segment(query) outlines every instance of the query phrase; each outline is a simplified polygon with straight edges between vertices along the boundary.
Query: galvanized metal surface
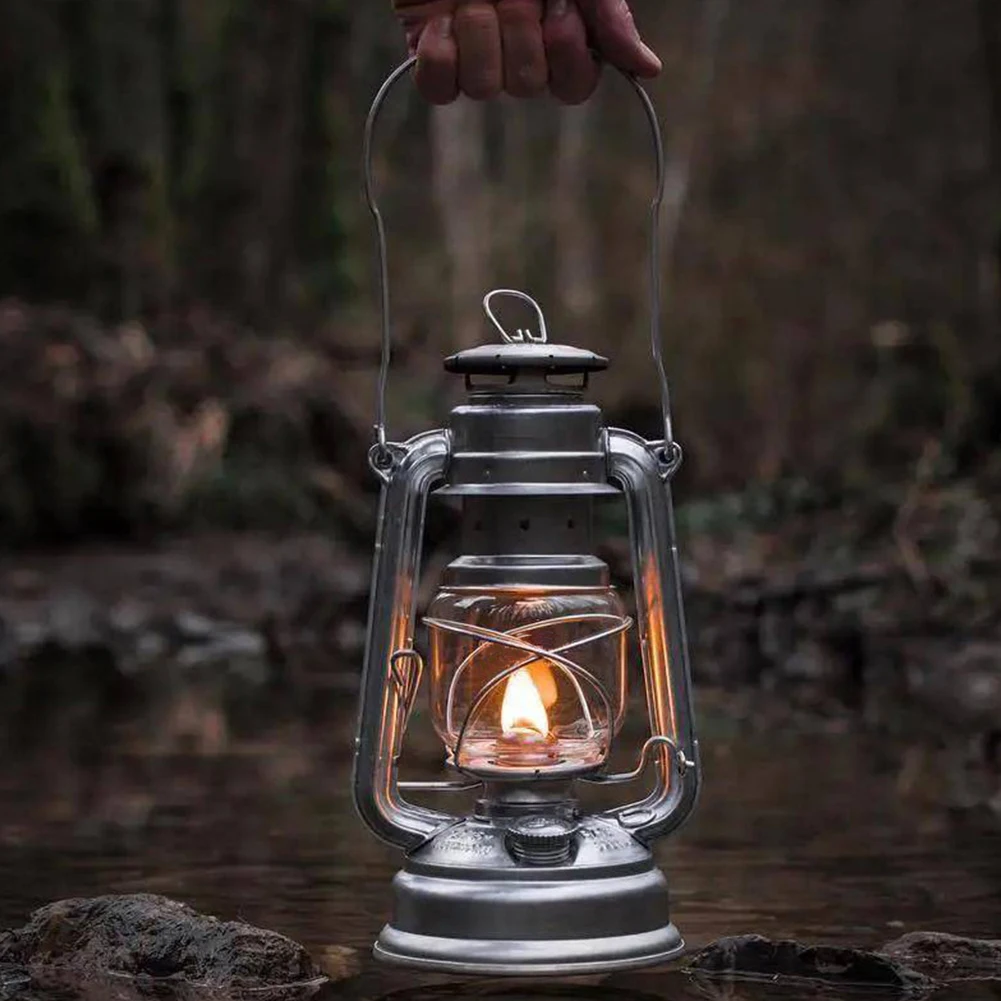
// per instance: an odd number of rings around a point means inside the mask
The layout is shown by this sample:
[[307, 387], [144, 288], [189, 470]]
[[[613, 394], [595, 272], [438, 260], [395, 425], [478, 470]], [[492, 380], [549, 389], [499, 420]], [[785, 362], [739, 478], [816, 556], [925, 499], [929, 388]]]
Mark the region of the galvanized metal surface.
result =
[[508, 849], [506, 829], [471, 820], [453, 828], [410, 856], [405, 869], [394, 878], [394, 915], [380, 935], [374, 951], [377, 958], [427, 969], [500, 975], [558, 975], [633, 967], [670, 958], [681, 951], [684, 943], [670, 919], [667, 882], [647, 851], [613, 822], [589, 816], [575, 826], [573, 855], [565, 864], [546, 866], [525, 864]]
[[[365, 188], [379, 237], [383, 351], [372, 467], [383, 481], [355, 762], [354, 791], [358, 812], [377, 835], [409, 852], [406, 868], [395, 878], [395, 915], [378, 940], [376, 955], [393, 962], [460, 973], [568, 974], [635, 966], [672, 957], [683, 945], [669, 917], [666, 880], [653, 864], [647, 842], [676, 828], [690, 815], [698, 795], [700, 770], [669, 481], [680, 464], [681, 450], [674, 441], [659, 339], [658, 217], [664, 182], [663, 151], [655, 113], [644, 91], [631, 79], [650, 120], [657, 154], [658, 192], [651, 207], [651, 347], [661, 383], [665, 438], [653, 443], [625, 431], [606, 429], [599, 409], [581, 398], [587, 373], [604, 366], [604, 358], [545, 343], [545, 318], [533, 299], [512, 290], [497, 290], [484, 300], [488, 314], [510, 344], [462, 353], [449, 364], [468, 376], [504, 374], [505, 384], [471, 385], [470, 400], [453, 411], [449, 430], [429, 432], [401, 445], [386, 440], [385, 395], [391, 343], [384, 229], [372, 182], [371, 146], [377, 113], [390, 88], [412, 66], [412, 59], [397, 69], [379, 92], [370, 114], [365, 137]], [[651, 735], [633, 772], [595, 777], [608, 783], [632, 781], [654, 764], [654, 785], [645, 798], [599, 816], [579, 817], [571, 781], [532, 780], [501, 767], [486, 785], [474, 817], [462, 819], [406, 802], [397, 779], [397, 759], [423, 665], [414, 648], [414, 618], [426, 500], [435, 488], [465, 497], [467, 519], [497, 524], [452, 571], [473, 573], [483, 584], [537, 584], [537, 573], [595, 572], [590, 546], [590, 495], [623, 493], [629, 514], [638, 624]], [[432, 628], [464, 630], [482, 642], [514, 648], [530, 660], [544, 658], [569, 678], [593, 735], [592, 694], [611, 722], [614, 701], [600, 682], [560, 650], [537, 647], [525, 636], [477, 625], [429, 618]], [[525, 299], [537, 310], [539, 333], [523, 326], [512, 336], [499, 325], [490, 304], [501, 293]], [[488, 680], [467, 710], [456, 747], [478, 707], [521, 663]], [[531, 836], [512, 833], [512, 824], [527, 823], [550, 833], [532, 857]], [[581, 386], [553, 385], [555, 372], [583, 375]], [[511, 514], [523, 504], [539, 521], [521, 517], [515, 542]], [[409, 786], [444, 791], [469, 787], [461, 781]], [[566, 527], [551, 532], [562, 511]], [[565, 840], [552, 832], [566, 822]], [[503, 544], [514, 552], [489, 552]]]
[[480, 497], [584, 499], [589, 496], [616, 495], [618, 490], [608, 482], [603, 420], [600, 408], [584, 400], [580, 392], [551, 387], [541, 380], [526, 387], [523, 376], [502, 387], [473, 393], [450, 413], [449, 426], [452, 442], [445, 483], [438, 490], [438, 494], [474, 498]]
[[456, 590], [481, 587], [520, 586], [605, 590], [609, 584], [609, 568], [602, 560], [590, 556], [557, 552], [545, 555], [509, 555], [501, 552], [497, 555], [465, 555], [454, 560], [443, 570], [441, 581], [443, 587]]
[[[391, 663], [397, 651], [413, 649], [416, 603], [427, 495], [443, 474], [448, 453], [448, 435], [442, 430], [418, 436], [393, 454], [393, 467], [386, 475], [380, 502], [353, 777], [354, 800], [360, 816], [378, 837], [408, 851], [459, 819], [409, 803], [398, 794], [397, 761], [401, 746], [406, 684], [392, 683]], [[396, 660], [397, 672], [407, 672], [406, 661]]]
[[668, 745], [660, 745], [655, 758], [657, 775], [654, 787], [643, 800], [617, 810], [618, 819], [638, 838], [647, 842], [675, 830], [688, 818], [695, 806], [701, 781], [701, 768], [695, 731], [691, 675], [672, 499], [660, 453], [641, 437], [624, 430], [608, 431], [609, 474], [623, 486], [628, 507], [636, 608], [651, 736], [670, 737], [685, 759], [693, 763], [682, 771], [677, 768], [677, 760]]

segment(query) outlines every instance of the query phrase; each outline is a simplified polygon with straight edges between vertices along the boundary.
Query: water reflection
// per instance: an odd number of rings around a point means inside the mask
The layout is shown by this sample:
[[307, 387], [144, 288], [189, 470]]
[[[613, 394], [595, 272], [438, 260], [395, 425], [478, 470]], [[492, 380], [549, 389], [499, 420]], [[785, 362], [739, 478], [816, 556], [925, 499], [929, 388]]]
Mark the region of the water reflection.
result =
[[[322, 721], [297, 713], [275, 719], [266, 730], [231, 731], [227, 740], [211, 747], [179, 747], [141, 721], [109, 732], [97, 751], [81, 759], [60, 742], [58, 726], [49, 729], [52, 751], [10, 749], [0, 779], [0, 928], [21, 925], [32, 908], [61, 897], [145, 891], [176, 897], [203, 911], [282, 931], [318, 954], [326, 947], [356, 947], [365, 958], [388, 913], [391, 879], [402, 858], [367, 835], [350, 806], [349, 767], [354, 700], [348, 698]], [[1001, 923], [1001, 839], [983, 826], [960, 823], [936, 809], [917, 809], [898, 797], [893, 770], [880, 768], [880, 746], [847, 728], [767, 729], [734, 726], [725, 703], [714, 712], [702, 699], [706, 792], [690, 825], [657, 849], [672, 886], [675, 919], [691, 947], [723, 935], [747, 933], [875, 947], [909, 930], [930, 929], [994, 938]], [[372, 969], [367, 960], [363, 975], [317, 996], [416, 1001], [438, 997], [659, 999], [663, 1000], [849, 997], [843, 990], [825, 994], [814, 986], [695, 981], [673, 972], [623, 974], [597, 981], [536, 985], [437, 979]], [[440, 758], [440, 745], [419, 735], [408, 741], [409, 760], [430, 775]]]
[[554, 998], [563, 1001], [664, 1001], [665, 995], [644, 993], [617, 988], [606, 984], [587, 985], [567, 984], [545, 984], [521, 983], [499, 984], [492, 982], [481, 983], [466, 981], [460, 983], [402, 989], [381, 995], [377, 1001], [452, 1001], [456, 999], [501, 999], [505, 1001], [549, 1001]]
[[[778, 983], [767, 980], [732, 980], [692, 977], [677, 971], [660, 970], [653, 973], [630, 974], [587, 983], [553, 984], [546, 982], [518, 982], [508, 983], [467, 981], [433, 983], [394, 989], [385, 988], [385, 975], [370, 974], [346, 985], [333, 985], [317, 997], [315, 1001], [331, 1001], [335, 998], [346, 998], [352, 1001], [455, 1001], [459, 999], [509, 1001], [877, 1001], [901, 998], [898, 990], [881, 991], [863, 987], [836, 986], [804, 981]], [[997, 1001], [1001, 996], [1001, 984], [965, 983], [933, 992], [934, 1001]]]

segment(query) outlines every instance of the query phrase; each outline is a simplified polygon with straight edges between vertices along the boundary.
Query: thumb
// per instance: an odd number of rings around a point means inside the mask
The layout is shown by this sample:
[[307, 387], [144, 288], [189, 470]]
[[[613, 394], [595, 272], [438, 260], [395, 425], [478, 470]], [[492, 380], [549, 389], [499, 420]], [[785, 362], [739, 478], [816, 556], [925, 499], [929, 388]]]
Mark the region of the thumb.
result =
[[626, 0], [576, 0], [588, 30], [591, 42], [601, 56], [617, 68], [644, 77], [656, 76], [662, 68], [661, 60], [643, 41], [635, 24], [632, 13]]

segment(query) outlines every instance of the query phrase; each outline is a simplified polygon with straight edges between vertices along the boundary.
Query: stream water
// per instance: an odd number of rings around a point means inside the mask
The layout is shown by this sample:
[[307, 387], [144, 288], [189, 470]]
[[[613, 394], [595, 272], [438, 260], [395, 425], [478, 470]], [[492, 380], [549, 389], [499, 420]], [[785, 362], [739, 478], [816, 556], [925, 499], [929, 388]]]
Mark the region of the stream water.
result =
[[[367, 950], [387, 915], [390, 880], [401, 859], [367, 834], [349, 806], [347, 753], [352, 717], [346, 703], [343, 723], [331, 728], [329, 739], [303, 730], [278, 733], [265, 750], [173, 755], [151, 769], [148, 753], [109, 752], [91, 767], [104, 776], [98, 783], [73, 775], [73, 761], [4, 765], [23, 780], [0, 784], [0, 927], [20, 925], [35, 906], [60, 897], [150, 891], [178, 898], [208, 912], [279, 930], [317, 951], [333, 944]], [[697, 813], [682, 833], [660, 846], [658, 855], [671, 880], [675, 920], [692, 947], [724, 935], [744, 933], [874, 947], [910, 930], [927, 929], [994, 938], [1001, 934], [1001, 837], [934, 807], [919, 808], [899, 795], [897, 769], [882, 765], [878, 746], [847, 728], [732, 728], [717, 722], [705, 734], [705, 791]], [[376, 969], [369, 963], [363, 976], [329, 995], [414, 1001], [437, 997], [682, 999], [712, 997], [831, 998], [812, 986], [741, 985], [709, 988], [667, 971], [622, 974], [607, 980], [528, 986], [419, 977]], [[936, 996], [951, 1001], [977, 997], [965, 988]]]

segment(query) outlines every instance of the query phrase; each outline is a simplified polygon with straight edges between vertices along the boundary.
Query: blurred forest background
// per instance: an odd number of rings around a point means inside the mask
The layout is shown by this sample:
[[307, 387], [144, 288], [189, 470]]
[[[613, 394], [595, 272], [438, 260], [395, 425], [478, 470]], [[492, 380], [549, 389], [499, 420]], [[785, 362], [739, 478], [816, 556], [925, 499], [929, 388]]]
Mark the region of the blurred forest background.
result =
[[[358, 167], [362, 123], [374, 90], [403, 52], [388, 4], [321, 0], [6, 0], [0, 13], [0, 346], [10, 379], [0, 404], [0, 532], [12, 543], [202, 522], [277, 526], [322, 520], [330, 492], [343, 507], [363, 479], [377, 336], [369, 223], [360, 201]], [[652, 89], [665, 123], [670, 154], [668, 305], [664, 333], [687, 463], [682, 490], [688, 498], [776, 489], [840, 500], [847, 492], [983, 471], [1001, 428], [1001, 340], [998, 336], [1001, 214], [1001, 14], [991, 0], [748, 0], [637, 0], [636, 17], [666, 63]], [[644, 334], [643, 226], [652, 177], [645, 126], [622, 82], [611, 78], [586, 107], [562, 111], [548, 101], [431, 110], [404, 87], [386, 115], [380, 156], [392, 247], [398, 358], [392, 386], [393, 427], [399, 435], [443, 419], [441, 355], [490, 336], [478, 304], [486, 288], [511, 284], [533, 291], [547, 307], [555, 338], [607, 351], [615, 364], [598, 389], [613, 419], [656, 432], [655, 402]]]
[[[173, 689], [179, 727], [210, 748], [221, 745], [232, 688], [258, 685], [275, 714], [274, 684], [295, 692], [288, 719], [319, 711], [318, 685], [341, 705], [359, 666], [376, 493], [368, 468], [377, 352], [372, 233], [360, 193], [361, 133], [372, 95], [404, 51], [386, 0], [2, 0], [0, 27], [0, 535], [11, 553], [0, 565], [0, 671], [29, 657], [98, 652], [96, 681], [53, 669], [14, 673], [0, 716], [44, 704], [58, 690], [102, 706], [77, 746], [91, 746], [136, 678], [135, 664], [166, 660], [179, 669], [248, 662], [267, 668], [205, 675], [202, 702], [191, 696], [192, 678]], [[812, 707], [838, 705], [900, 730], [906, 700], [925, 746], [983, 738], [973, 754], [996, 784], [962, 796], [986, 802], [1001, 789], [1001, 621], [996, 600], [1001, 588], [1001, 5], [991, 0], [635, 0], [636, 18], [666, 67], [650, 88], [662, 113], [669, 153], [664, 339], [686, 462], [678, 481], [698, 682], [807, 692]], [[444, 354], [492, 336], [479, 307], [489, 287], [524, 287], [546, 306], [553, 340], [597, 348], [614, 361], [594, 386], [610, 422], [657, 435], [657, 402], [647, 354], [644, 226], [653, 177], [644, 118], [625, 84], [609, 73], [593, 102], [565, 110], [546, 100], [430, 109], [406, 86], [395, 95], [381, 126], [378, 169], [390, 231], [396, 349], [389, 402], [395, 438], [442, 421], [459, 388], [440, 371]], [[606, 556], [626, 581], [621, 533], [610, 532]], [[446, 517], [430, 526], [433, 541], [448, 534]]]
[[[382, 922], [397, 856], [363, 832], [348, 799], [378, 488], [368, 467], [378, 352], [373, 240], [359, 176], [363, 125], [374, 92], [405, 52], [388, 0], [0, 0], [0, 759], [0, 929], [55, 897], [141, 890], [168, 893], [220, 916], [241, 916], [314, 945], [368, 946]], [[669, 148], [663, 337], [685, 463], [674, 481], [706, 794], [690, 828], [670, 844], [674, 888], [689, 943], [746, 931], [859, 944], [922, 928], [997, 935], [1001, 798], [1001, 4], [996, 0], [632, 0], [638, 22], [666, 68], [650, 86]], [[610, 423], [658, 436], [658, 405], [647, 345], [646, 214], [654, 178], [649, 135], [634, 94], [611, 72], [588, 105], [567, 110], [548, 100], [430, 108], [406, 85], [396, 91], [380, 124], [377, 170], [390, 236], [395, 348], [388, 410], [394, 439], [440, 424], [462, 388], [441, 369], [444, 354], [495, 337], [479, 306], [488, 288], [523, 287], [544, 304], [552, 340], [594, 348], [613, 362], [591, 385]], [[404, 756], [404, 777], [441, 777], [442, 750], [419, 699]], [[453, 514], [430, 507], [422, 607], [452, 546]], [[601, 553], [626, 593], [631, 575], [622, 511], [601, 512]], [[611, 765], [628, 769], [645, 733], [638, 651], [633, 650], [629, 725]]]

